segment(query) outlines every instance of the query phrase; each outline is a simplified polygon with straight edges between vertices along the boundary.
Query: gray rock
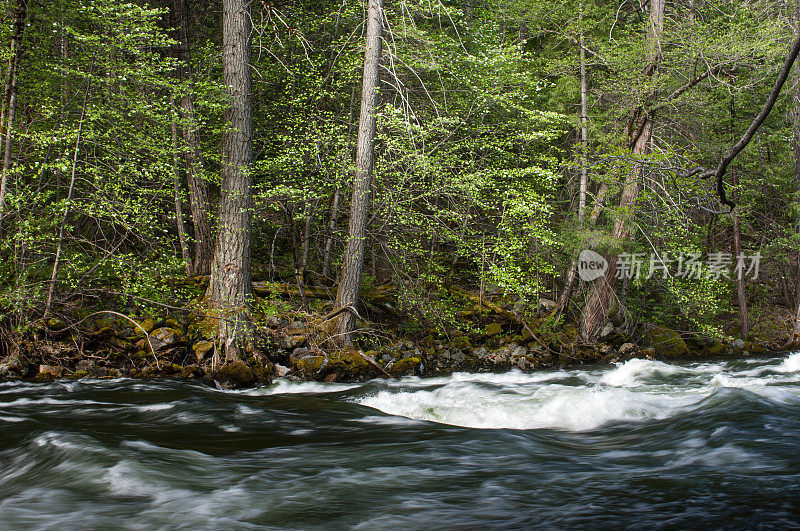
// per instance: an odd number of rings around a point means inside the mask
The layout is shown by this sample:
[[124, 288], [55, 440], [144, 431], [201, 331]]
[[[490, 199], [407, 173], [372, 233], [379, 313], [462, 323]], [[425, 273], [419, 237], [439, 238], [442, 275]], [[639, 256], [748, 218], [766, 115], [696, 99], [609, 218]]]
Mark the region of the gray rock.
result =
[[614, 331], [614, 327], [611, 321], [608, 321], [604, 326], [601, 331], [600, 336], [601, 338], [609, 336]]
[[736, 349], [743, 349], [745, 346], [745, 342], [741, 339], [736, 339], [733, 343], [733, 347]]
[[636, 348], [636, 346], [632, 343], [624, 343], [619, 349], [619, 354], [623, 355], [627, 355], [628, 353], [633, 352]]
[[150, 335], [150, 342], [152, 345], [153, 349], [158, 351], [165, 350], [178, 345], [183, 341], [183, 338], [181, 332], [175, 329], [166, 327], [155, 329]]
[[280, 377], [285, 377], [292, 371], [289, 368], [278, 364], [274, 364], [275, 372], [275, 376]]
[[76, 367], [76, 371], [81, 372], [88, 372], [94, 369], [96, 365], [95, 361], [90, 359], [85, 359], [78, 362]]
[[543, 298], [539, 298], [538, 303], [540, 307], [547, 311], [553, 311], [556, 307], [557, 303], [556, 302], [549, 299]]
[[295, 335], [297, 336], [288, 336], [281, 339], [281, 344], [284, 349], [291, 350], [300, 347], [306, 342], [306, 336]]

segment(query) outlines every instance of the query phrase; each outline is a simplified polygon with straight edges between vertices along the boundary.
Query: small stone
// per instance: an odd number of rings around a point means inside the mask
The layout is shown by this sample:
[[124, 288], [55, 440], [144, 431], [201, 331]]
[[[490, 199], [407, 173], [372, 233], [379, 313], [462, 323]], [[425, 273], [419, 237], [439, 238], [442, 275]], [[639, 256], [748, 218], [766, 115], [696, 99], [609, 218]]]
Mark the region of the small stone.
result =
[[327, 383], [331, 383], [336, 381], [336, 375], [335, 373], [331, 373], [324, 378], [324, 382]]
[[609, 336], [613, 332], [614, 328], [612, 321], [608, 321], [604, 326], [601, 331], [600, 336], [602, 338]]
[[745, 347], [745, 343], [741, 338], [737, 339], [733, 342], [733, 347], [736, 349], [742, 349]]
[[275, 375], [278, 377], [285, 377], [292, 371], [289, 368], [278, 364], [274, 364], [275, 370]]
[[94, 360], [87, 359], [83, 359], [78, 362], [76, 366], [76, 372], [88, 372], [94, 369], [96, 365]]
[[624, 343], [619, 349], [619, 354], [622, 355], [626, 355], [636, 349], [636, 346], [632, 343]]
[[155, 324], [152, 318], [147, 318], [142, 321], [139, 324], [144, 331], [148, 333], [152, 332], [155, 326]]

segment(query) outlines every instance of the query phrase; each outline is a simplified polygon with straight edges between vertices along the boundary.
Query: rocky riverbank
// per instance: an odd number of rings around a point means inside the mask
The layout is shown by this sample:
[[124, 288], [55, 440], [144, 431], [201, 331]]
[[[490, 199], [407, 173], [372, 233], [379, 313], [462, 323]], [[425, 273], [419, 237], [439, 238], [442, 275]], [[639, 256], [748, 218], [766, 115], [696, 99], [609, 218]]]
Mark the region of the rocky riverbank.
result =
[[208, 318], [163, 316], [136, 320], [115, 312], [100, 312], [75, 324], [56, 318], [50, 319], [17, 345], [0, 360], [0, 380], [27, 379], [40, 380], [94, 378], [172, 378], [197, 379], [228, 388], [248, 387], [267, 383], [276, 377], [332, 382], [355, 381], [386, 377], [446, 375], [455, 372], [503, 372], [513, 369], [532, 371], [550, 368], [612, 363], [637, 358], [662, 360], [719, 358], [762, 354], [781, 349], [777, 342], [722, 341], [681, 334], [670, 329], [653, 325], [642, 325], [631, 331], [623, 330], [609, 322], [598, 343], [588, 345], [581, 342], [576, 327], [568, 324], [555, 332], [537, 328], [536, 324], [520, 323], [499, 307], [496, 312], [475, 317], [470, 332], [454, 331], [445, 334], [423, 333], [412, 336], [384, 327], [373, 348], [332, 349], [318, 343], [321, 316], [310, 314], [271, 316], [260, 320], [254, 332], [254, 347], [247, 360], [223, 364], [214, 341], [214, 327]]

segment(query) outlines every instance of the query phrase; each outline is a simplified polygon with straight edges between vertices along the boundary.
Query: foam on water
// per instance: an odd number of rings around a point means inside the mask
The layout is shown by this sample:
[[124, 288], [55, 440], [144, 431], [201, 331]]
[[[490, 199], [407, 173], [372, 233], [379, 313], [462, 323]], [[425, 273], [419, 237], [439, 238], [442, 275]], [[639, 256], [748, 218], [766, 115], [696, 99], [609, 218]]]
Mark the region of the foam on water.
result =
[[800, 393], [792, 368], [800, 369], [800, 354], [793, 354], [776, 367], [763, 367], [764, 360], [752, 362], [761, 364], [758, 375], [765, 371], [779, 372], [770, 376], [749, 376], [753, 371], [732, 369], [726, 364], [698, 364], [679, 366], [658, 361], [635, 359], [620, 364], [612, 370], [573, 371], [527, 374], [516, 371], [504, 374], [456, 374], [450, 377], [429, 379], [407, 378], [392, 386], [356, 399], [356, 403], [377, 409], [387, 414], [466, 427], [525, 429], [545, 428], [578, 431], [591, 430], [611, 422], [631, 422], [666, 418], [687, 410], [721, 388], [741, 388], [780, 403], [796, 400]]

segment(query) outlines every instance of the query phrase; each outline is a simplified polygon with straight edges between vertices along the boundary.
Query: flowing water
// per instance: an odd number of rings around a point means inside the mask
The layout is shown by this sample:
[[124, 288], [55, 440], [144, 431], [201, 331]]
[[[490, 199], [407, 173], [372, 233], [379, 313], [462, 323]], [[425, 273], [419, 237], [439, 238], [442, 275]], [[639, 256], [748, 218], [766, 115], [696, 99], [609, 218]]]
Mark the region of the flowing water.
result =
[[780, 528], [800, 526], [800, 353], [788, 357], [674, 365], [637, 359], [612, 367], [524, 374], [519, 372], [371, 382], [355, 385], [279, 382], [271, 387], [241, 392], [227, 392], [187, 383], [130, 380], [0, 384], [0, 529], [144, 529], [359, 528], [612, 527], [684, 529], [689, 527]]

